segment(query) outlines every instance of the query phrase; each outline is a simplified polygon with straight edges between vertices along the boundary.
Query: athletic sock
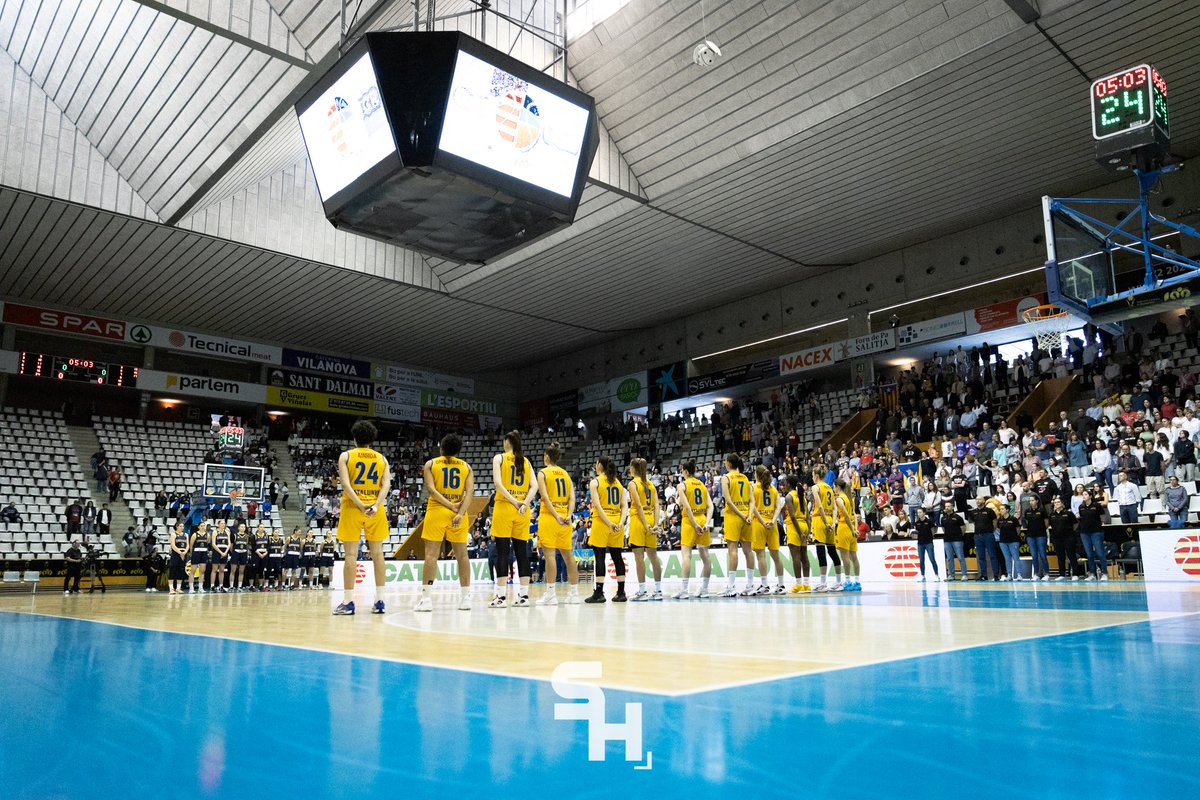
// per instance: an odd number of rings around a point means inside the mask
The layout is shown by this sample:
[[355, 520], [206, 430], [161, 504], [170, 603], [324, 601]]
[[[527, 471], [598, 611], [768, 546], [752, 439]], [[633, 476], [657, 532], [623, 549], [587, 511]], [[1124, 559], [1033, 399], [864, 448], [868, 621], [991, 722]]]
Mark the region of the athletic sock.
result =
[[657, 580], [654, 582], [655, 588], [655, 592], [657, 593], [661, 593], [661, 580]]
[[343, 603], [352, 603], [354, 600], [354, 590], [345, 590], [343, 593]]
[[707, 593], [709, 588], [710, 578], [706, 577], [702, 581], [702, 591]]
[[382, 596], [383, 588], [379, 586], [376, 586], [375, 591], [375, 602], [382, 602]]

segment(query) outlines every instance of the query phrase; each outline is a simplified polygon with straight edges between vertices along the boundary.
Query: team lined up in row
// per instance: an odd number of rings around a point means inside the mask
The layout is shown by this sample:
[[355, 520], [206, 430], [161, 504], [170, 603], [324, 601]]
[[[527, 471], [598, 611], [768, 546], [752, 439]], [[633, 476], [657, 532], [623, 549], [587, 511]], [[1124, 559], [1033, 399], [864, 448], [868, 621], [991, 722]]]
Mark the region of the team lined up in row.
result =
[[219, 592], [275, 591], [328, 586], [337, 551], [337, 544], [330, 533], [318, 540], [310, 530], [305, 537], [296, 527], [286, 539], [280, 529], [275, 529], [268, 535], [261, 524], [252, 534], [244, 524], [231, 533], [225, 520], [217, 521], [214, 531], [206, 521], [189, 535], [180, 522], [171, 537], [168, 573], [170, 595], [180, 593], [187, 589], [194, 593], [206, 591]]
[[[814, 472], [812, 488], [804, 492], [796, 478], [786, 477], [782, 494], [765, 468], [756, 468], [753, 482], [742, 470], [741, 458], [732, 454], [726, 458], [727, 473], [721, 477], [724, 498], [723, 533], [729, 547], [730, 579], [723, 596], [784, 592], [784, 568], [779, 555], [781, 522], [787, 529], [786, 541], [803, 572], [791, 591], [842, 591], [857, 589], [857, 542], [852, 528], [853, 504], [847, 486], [827, 484], [822, 473]], [[538, 540], [545, 553], [547, 587], [538, 604], [558, 604], [556, 556], [561, 555], [567, 569], [565, 603], [579, 603], [577, 570], [572, 550], [571, 514], [576, 504], [575, 488], [569, 474], [557, 464], [562, 452], [556, 442], [543, 452], [543, 468], [536, 473], [523, 453], [520, 432], [513, 431], [504, 436], [504, 450], [493, 458], [492, 475], [495, 488], [491, 528], [499, 564], [508, 564], [511, 553], [517, 564], [516, 596], [510, 602], [506, 582], [498, 582], [490, 608], [528, 607], [531, 567], [528, 546], [512, 547], [531, 538], [532, 505], [539, 495]], [[657, 488], [648, 479], [645, 459], [633, 458], [624, 484], [612, 459], [603, 456], [595, 464], [595, 475], [588, 486], [592, 522], [587, 542], [595, 555], [595, 591], [582, 602], [603, 604], [610, 558], [616, 590], [613, 602], [662, 600], [662, 566], [656, 550], [665, 519]], [[471, 608], [470, 579], [466, 549], [475, 479], [470, 465], [460, 458], [461, 438], [450, 434], [440, 442], [440, 455], [424, 464], [423, 477], [428, 498], [421, 534], [425, 542], [425, 583], [414, 611], [432, 611], [431, 589], [437, 561], [447, 543], [459, 563], [460, 609]], [[365, 531], [369, 544], [375, 534], [379, 504], [391, 477], [384, 459], [369, 447], [375, 430], [363, 422], [352, 430], [357, 446], [343, 454], [340, 464], [344, 507], [353, 511], [339, 522], [338, 538], [347, 542]], [[714, 503], [693, 462], [684, 462], [676, 496], [680, 498], [683, 586], [674, 599], [710, 596], [708, 550], [712, 543]], [[625, 542], [632, 548], [640, 588], [631, 598], [625, 594]], [[693, 550], [697, 551], [702, 565], [702, 587], [694, 594], [689, 591]], [[740, 553], [752, 577], [747, 588], [739, 591], [734, 584]], [[377, 591], [373, 612], [382, 613], [382, 559], [376, 561]], [[334, 614], [354, 614], [354, 590], [350, 587]], [[816, 546], [820, 575], [814, 587], [806, 548]], [[353, 555], [347, 553], [347, 588], [352, 586]], [[647, 561], [653, 576], [654, 590], [646, 588]], [[774, 567], [773, 586], [768, 583], [768, 555]], [[759, 575], [753, 574], [755, 557]]]

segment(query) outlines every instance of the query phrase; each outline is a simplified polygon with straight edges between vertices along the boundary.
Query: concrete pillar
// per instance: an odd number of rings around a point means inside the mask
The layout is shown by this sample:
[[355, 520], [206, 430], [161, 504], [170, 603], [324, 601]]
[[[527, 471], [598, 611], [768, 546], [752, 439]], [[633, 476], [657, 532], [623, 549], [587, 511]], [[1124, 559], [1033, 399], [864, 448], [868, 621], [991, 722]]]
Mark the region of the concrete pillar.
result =
[[[10, 325], [4, 327], [3, 332], [0, 336], [0, 349], [7, 351], [11, 351], [15, 350], [15, 336], [16, 330], [14, 326]], [[9, 378], [8, 374], [4, 373], [0, 373], [0, 406], [5, 405]]]

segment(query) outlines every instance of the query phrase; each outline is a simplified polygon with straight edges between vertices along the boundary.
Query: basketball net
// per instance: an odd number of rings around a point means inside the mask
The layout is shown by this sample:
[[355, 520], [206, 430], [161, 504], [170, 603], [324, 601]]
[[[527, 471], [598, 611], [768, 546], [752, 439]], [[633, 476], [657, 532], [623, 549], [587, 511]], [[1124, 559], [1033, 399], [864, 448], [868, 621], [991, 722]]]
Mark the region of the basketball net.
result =
[[1066, 311], [1052, 304], [1046, 304], [1033, 307], [1022, 311], [1021, 315], [1025, 323], [1029, 325], [1037, 340], [1039, 349], [1049, 354], [1055, 349], [1063, 350], [1062, 335], [1070, 329], [1075, 322], [1075, 318]]
[[244, 492], [236, 489], [229, 490], [228, 496], [230, 503], [236, 507], [238, 505], [238, 501], [244, 496]]

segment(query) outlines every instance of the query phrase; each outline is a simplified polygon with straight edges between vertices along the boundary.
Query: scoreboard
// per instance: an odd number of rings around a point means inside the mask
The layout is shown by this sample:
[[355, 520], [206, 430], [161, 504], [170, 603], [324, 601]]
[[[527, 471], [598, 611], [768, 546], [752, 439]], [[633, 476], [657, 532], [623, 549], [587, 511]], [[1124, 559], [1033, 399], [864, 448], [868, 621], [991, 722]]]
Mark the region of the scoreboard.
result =
[[1092, 132], [1098, 161], [1107, 167], [1119, 170], [1129, 169], [1135, 157], [1140, 168], [1148, 169], [1161, 164], [1169, 151], [1170, 138], [1167, 84], [1164, 77], [1154, 66], [1147, 63], [1123, 70], [1092, 82], [1090, 89]]
[[67, 381], [126, 387], [136, 387], [138, 371], [136, 367], [72, 356], [33, 352], [21, 352], [18, 372], [22, 375]]

